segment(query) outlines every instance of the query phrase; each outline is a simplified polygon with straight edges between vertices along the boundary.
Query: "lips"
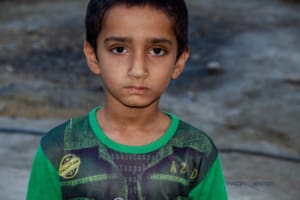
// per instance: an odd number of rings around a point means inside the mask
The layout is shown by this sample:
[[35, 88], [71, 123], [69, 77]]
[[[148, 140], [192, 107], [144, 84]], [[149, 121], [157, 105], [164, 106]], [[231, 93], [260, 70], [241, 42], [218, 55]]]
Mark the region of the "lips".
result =
[[131, 94], [144, 94], [148, 89], [149, 91], [149, 88], [142, 86], [128, 86], [124, 88]]

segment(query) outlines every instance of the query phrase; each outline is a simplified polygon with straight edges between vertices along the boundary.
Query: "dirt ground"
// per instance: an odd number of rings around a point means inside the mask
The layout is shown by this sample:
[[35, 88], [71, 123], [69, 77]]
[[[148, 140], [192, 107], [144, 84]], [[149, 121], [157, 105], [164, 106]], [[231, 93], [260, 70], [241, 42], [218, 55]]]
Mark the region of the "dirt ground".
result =
[[[300, 4], [277, 0], [254, 0], [250, 1], [238, 0], [227, 1], [217, 0], [186, 0], [190, 11], [190, 32], [191, 56], [184, 73], [180, 79], [171, 83], [170, 88], [161, 100], [161, 108], [176, 114], [185, 120], [209, 133], [219, 148], [239, 148], [264, 152], [291, 157], [300, 157], [300, 43]], [[70, 117], [84, 114], [103, 101], [103, 88], [100, 81], [87, 70], [81, 49], [84, 36], [83, 18], [87, 1], [82, 0], [66, 1], [0, 1], [0, 127], [21, 128], [45, 131]], [[294, 200], [299, 199], [300, 173], [300, 163], [242, 154], [221, 152], [229, 197], [233, 200]], [[24, 199], [30, 167], [40, 136], [21, 134], [14, 134], [3, 131], [0, 135], [0, 199], [13, 200]]]

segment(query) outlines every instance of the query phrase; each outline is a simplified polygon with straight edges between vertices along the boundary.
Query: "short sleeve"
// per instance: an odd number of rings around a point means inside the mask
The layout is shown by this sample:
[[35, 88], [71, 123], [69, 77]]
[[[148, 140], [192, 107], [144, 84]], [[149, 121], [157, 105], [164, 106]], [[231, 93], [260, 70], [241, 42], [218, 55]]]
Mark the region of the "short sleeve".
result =
[[219, 154], [211, 166], [208, 170], [205, 176], [200, 183], [193, 188], [189, 195], [189, 199], [196, 200], [226, 200], [228, 199], [227, 194], [226, 187], [224, 179], [220, 157]]
[[41, 147], [39, 146], [36, 153], [32, 167], [28, 187], [27, 193], [26, 200], [61, 200], [62, 198], [61, 189], [58, 172], [57, 171], [52, 164], [45, 155]]

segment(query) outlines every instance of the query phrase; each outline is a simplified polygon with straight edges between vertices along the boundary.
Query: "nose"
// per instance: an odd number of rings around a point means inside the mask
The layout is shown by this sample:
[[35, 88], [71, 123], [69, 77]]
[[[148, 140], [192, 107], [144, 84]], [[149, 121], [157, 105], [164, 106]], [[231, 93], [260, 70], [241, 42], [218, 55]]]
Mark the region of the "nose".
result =
[[137, 52], [132, 55], [131, 64], [131, 65], [128, 71], [128, 76], [131, 78], [135, 79], [146, 78], [148, 75], [148, 70], [146, 64], [146, 60], [145, 55], [141, 52]]

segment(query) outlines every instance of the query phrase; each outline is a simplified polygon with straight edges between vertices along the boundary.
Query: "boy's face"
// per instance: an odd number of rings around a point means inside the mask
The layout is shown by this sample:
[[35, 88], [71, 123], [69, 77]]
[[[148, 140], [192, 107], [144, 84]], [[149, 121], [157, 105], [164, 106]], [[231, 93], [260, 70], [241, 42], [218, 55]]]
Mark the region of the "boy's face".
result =
[[178, 77], [182, 71], [189, 54], [186, 50], [177, 60], [177, 41], [173, 26], [173, 22], [166, 14], [161, 11], [149, 6], [142, 7], [138, 6], [128, 7], [123, 5], [119, 5], [111, 8], [107, 13], [103, 21], [102, 30], [97, 39], [97, 56], [89, 44], [85, 41], [84, 50], [88, 65], [94, 74], [101, 75], [106, 89], [106, 103], [120, 103], [125, 106], [130, 107], [146, 107], [154, 103], [158, 103], [160, 97], [167, 87], [170, 80]]

